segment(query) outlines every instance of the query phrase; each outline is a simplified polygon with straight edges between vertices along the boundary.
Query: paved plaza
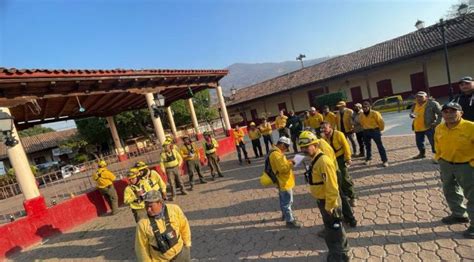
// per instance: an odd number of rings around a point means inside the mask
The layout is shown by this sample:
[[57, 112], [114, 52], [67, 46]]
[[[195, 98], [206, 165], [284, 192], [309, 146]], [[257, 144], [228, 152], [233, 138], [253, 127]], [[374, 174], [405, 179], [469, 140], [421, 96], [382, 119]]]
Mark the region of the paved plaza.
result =
[[[474, 261], [474, 240], [463, 239], [462, 233], [468, 225], [445, 226], [439, 220], [449, 213], [442, 193], [438, 167], [429, 160], [409, 160], [417, 153], [414, 136], [384, 137], [391, 166], [383, 169], [377, 162], [379, 153], [375, 152], [372, 166], [364, 166], [362, 159], [356, 159], [350, 170], [354, 178], [359, 196], [358, 206], [355, 210], [359, 225], [356, 229], [346, 227], [353, 261], [435, 261], [446, 260], [453, 261]], [[259, 183], [259, 176], [263, 167], [263, 159], [253, 161], [251, 165], [239, 166], [234, 156], [228, 156], [223, 163], [225, 177], [204, 185], [197, 185], [191, 195], [179, 197], [175, 203], [180, 205], [190, 221], [192, 233], [192, 256], [195, 261], [324, 261], [327, 254], [325, 242], [315, 234], [322, 229], [322, 220], [315, 201], [309, 194], [300, 170], [298, 172], [294, 203], [295, 216], [305, 225], [299, 230], [286, 229], [281, 221], [276, 188], [263, 188]], [[101, 217], [25, 251], [11, 258], [16, 261], [75, 261], [134, 260], [134, 224], [132, 213], [124, 206], [118, 215]]]

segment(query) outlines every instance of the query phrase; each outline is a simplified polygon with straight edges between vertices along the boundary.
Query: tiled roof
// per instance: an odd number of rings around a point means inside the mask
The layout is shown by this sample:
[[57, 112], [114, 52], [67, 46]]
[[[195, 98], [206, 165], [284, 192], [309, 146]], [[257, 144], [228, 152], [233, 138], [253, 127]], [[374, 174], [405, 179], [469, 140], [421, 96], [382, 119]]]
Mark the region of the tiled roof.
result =
[[[21, 138], [22, 143], [26, 153], [31, 153], [41, 151], [46, 149], [50, 149], [58, 147], [61, 141], [65, 140], [73, 136], [77, 133], [77, 129], [67, 129], [69, 130], [50, 132], [28, 137]], [[7, 147], [2, 143], [0, 143], [0, 159], [4, 159], [7, 158]]]
[[[395, 62], [437, 50], [442, 49], [443, 45], [441, 34], [439, 30], [433, 26], [413, 32], [375, 45], [364, 49], [330, 59], [315, 65], [244, 88], [237, 90], [233, 100], [227, 105], [231, 106], [290, 89], [304, 86], [312, 83], [325, 81], [330, 79], [348, 74], [366, 70], [389, 63]], [[463, 43], [474, 41], [474, 13], [466, 15], [464, 19], [459, 19], [455, 25], [454, 23], [446, 28], [446, 38], [448, 45], [452, 46]]]
[[0, 79], [11, 78], [17, 78], [48, 77], [91, 77], [95, 76], [99, 77], [110, 76], [129, 76], [152, 75], [197, 75], [220, 74], [227, 74], [229, 70], [183, 70], [161, 69], [134, 70], [128, 69], [95, 70], [83, 69], [74, 70], [74, 69], [69, 70], [61, 69], [26, 69], [6, 68], [0, 67]]

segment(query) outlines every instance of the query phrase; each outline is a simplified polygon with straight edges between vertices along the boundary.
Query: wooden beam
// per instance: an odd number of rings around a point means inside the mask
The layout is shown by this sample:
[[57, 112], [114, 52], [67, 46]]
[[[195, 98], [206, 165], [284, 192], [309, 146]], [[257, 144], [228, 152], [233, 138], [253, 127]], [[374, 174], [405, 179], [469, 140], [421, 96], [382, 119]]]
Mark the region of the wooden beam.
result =
[[106, 110], [117, 102], [123, 99], [129, 95], [129, 93], [122, 93], [122, 94], [115, 96], [110, 96], [113, 97], [107, 103], [103, 104], [100, 106], [101, 112]]
[[122, 108], [125, 109], [129, 107], [133, 104], [142, 100], [146, 102], [145, 96], [143, 95], [137, 95], [136, 97], [131, 99], [122, 105]]
[[57, 117], [61, 117], [65, 111], [67, 106], [70, 102], [73, 97], [67, 97], [67, 98], [63, 104], [61, 108], [60, 106], [60, 111], [57, 115], [56, 113]]
[[45, 118], [49, 103], [48, 104], [49, 99], [44, 99], [43, 106], [43, 111], [41, 116], [41, 120], [44, 120]]
[[106, 99], [108, 99], [109, 95], [107, 94], [103, 94], [101, 98], [93, 105], [90, 107], [92, 108], [86, 109], [88, 112], [91, 112], [95, 110], [101, 106]]

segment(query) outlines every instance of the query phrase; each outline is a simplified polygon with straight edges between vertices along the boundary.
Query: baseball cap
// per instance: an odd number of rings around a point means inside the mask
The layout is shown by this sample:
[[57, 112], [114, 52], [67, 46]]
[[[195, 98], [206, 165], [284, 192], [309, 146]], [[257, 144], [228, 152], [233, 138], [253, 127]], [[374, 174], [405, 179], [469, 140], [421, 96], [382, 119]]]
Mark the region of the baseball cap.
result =
[[449, 108], [454, 109], [458, 111], [462, 111], [462, 107], [457, 103], [453, 102], [449, 102], [449, 103], [443, 105], [442, 110], [443, 112], [444, 110]]
[[469, 83], [473, 81], [472, 77], [468, 76], [466, 76], [462, 78], [459, 80], [459, 83]]
[[146, 193], [144, 199], [145, 202], [158, 202], [163, 200], [161, 193], [156, 190], [151, 190], [147, 192]]
[[310, 111], [314, 112], [315, 110], [316, 112], [316, 108], [314, 107], [310, 107]]
[[427, 93], [423, 91], [420, 91], [416, 93], [416, 96], [427, 96]]
[[337, 103], [336, 107], [346, 106], [346, 102], [342, 101], [341, 101]]
[[290, 138], [283, 136], [279, 138], [278, 143], [281, 143], [286, 145], [289, 146], [291, 145], [291, 141]]

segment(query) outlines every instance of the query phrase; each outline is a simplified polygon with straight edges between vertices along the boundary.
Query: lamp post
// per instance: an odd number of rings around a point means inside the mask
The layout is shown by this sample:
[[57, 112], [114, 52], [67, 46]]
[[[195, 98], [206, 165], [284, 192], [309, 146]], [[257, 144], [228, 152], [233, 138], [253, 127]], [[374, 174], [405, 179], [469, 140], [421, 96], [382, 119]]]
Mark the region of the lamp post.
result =
[[164, 112], [165, 101], [165, 97], [164, 96], [160, 94], [156, 94], [154, 98], [154, 103], [152, 106], [155, 119], [156, 118], [161, 117]]
[[303, 59], [307, 57], [303, 54], [299, 54], [299, 56], [295, 58], [297, 59], [295, 60], [299, 60], [301, 64], [301, 68], [305, 68], [304, 67]]
[[470, 11], [469, 5], [465, 4], [460, 4], [457, 11], [458, 17], [448, 20], [440, 19], [439, 23], [435, 24], [429, 31], [424, 28], [424, 21], [418, 20], [415, 24], [415, 26], [418, 30], [426, 32], [430, 32], [437, 29], [440, 31], [442, 37], [444, 56], [445, 63], [448, 82], [449, 94], [449, 100], [452, 101], [454, 93], [453, 87], [451, 81], [450, 69], [449, 65], [448, 52], [446, 37], [446, 28], [453, 25], [461, 22], [465, 19], [465, 15]]
[[13, 117], [9, 114], [5, 112], [1, 111], [0, 112], [0, 132], [5, 136], [5, 140], [4, 142], [6, 146], [11, 147], [12, 147], [18, 144], [18, 140], [13, 137], [12, 132], [14, 123], [13, 122]]

